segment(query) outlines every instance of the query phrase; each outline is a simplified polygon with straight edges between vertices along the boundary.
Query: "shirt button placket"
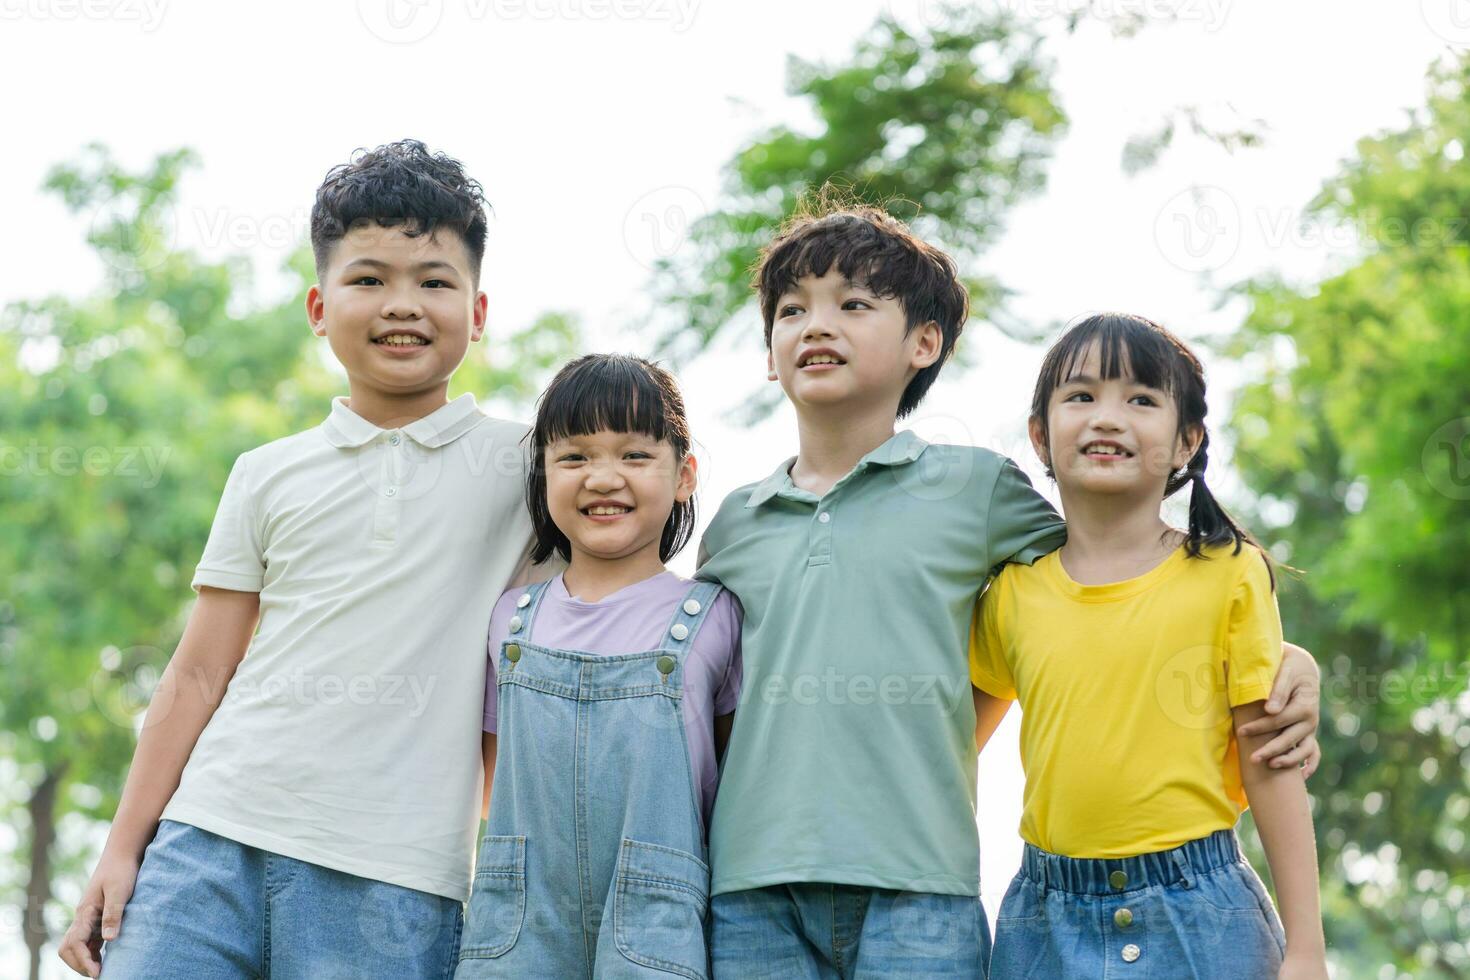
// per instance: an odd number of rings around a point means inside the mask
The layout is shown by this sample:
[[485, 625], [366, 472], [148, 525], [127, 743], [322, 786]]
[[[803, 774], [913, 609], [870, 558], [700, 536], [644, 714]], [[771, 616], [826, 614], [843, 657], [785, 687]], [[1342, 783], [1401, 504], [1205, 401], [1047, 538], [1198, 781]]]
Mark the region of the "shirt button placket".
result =
[[832, 551], [831, 540], [831, 531], [834, 520], [831, 507], [827, 505], [819, 505], [811, 529], [811, 546], [808, 565], [830, 564]]

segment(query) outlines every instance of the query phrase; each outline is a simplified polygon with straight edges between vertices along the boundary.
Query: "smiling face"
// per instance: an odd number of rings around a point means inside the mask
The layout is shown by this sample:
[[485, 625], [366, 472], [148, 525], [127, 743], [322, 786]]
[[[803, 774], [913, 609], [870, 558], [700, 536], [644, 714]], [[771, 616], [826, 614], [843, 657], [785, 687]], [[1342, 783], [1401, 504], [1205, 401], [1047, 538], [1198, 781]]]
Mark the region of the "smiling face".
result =
[[335, 244], [320, 283], [308, 290], [307, 311], [314, 332], [326, 338], [350, 378], [353, 402], [401, 402], [421, 397], [442, 399], [450, 376], [463, 360], [469, 343], [479, 340], [485, 327], [486, 296], [476, 288], [466, 247], [458, 235], [442, 230], [433, 235], [408, 236], [404, 226], [382, 227], [373, 222], [355, 225]]
[[1070, 493], [1145, 495], [1162, 498], [1169, 474], [1190, 462], [1203, 434], [1197, 428], [1180, 436], [1178, 405], [1168, 392], [1140, 383], [1124, 363], [1117, 377], [1104, 379], [1101, 356], [1095, 342], [1051, 394], [1045, 433], [1036, 418], [1030, 422], [1031, 438], [1038, 454], [1051, 467], [1063, 495]]
[[768, 355], [769, 378], [779, 380], [788, 398], [799, 408], [861, 407], [891, 401], [895, 414], [905, 388], [918, 371], [937, 360], [942, 338], [938, 325], [930, 321], [906, 332], [906, 315], [897, 297], [881, 298], [862, 283], [851, 282], [833, 267], [823, 277], [802, 276], [776, 299]]
[[679, 460], [671, 443], [641, 433], [605, 430], [551, 440], [545, 448], [546, 498], [551, 520], [570, 542], [573, 565], [579, 556], [604, 561], [634, 558], [659, 561], [659, 545], [675, 504], [688, 501], [695, 490], [697, 463], [692, 453]]

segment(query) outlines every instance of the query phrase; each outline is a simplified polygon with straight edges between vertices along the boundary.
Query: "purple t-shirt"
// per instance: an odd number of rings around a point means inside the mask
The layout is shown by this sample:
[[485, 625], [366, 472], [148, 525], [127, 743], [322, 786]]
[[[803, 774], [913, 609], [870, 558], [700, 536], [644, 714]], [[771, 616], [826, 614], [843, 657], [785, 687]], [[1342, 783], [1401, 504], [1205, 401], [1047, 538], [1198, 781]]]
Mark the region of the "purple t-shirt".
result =
[[[678, 606], [694, 583], [667, 571], [623, 588], [596, 602], [586, 602], [569, 595], [560, 574], [548, 584], [526, 640], [540, 646], [606, 655], [638, 653], [660, 648]], [[721, 591], [695, 636], [683, 672], [683, 714], [693, 779], [706, 829], [718, 783], [712, 719], [736, 710], [741, 680], [741, 609], [732, 592]], [[497, 725], [496, 665], [501, 645], [509, 634], [509, 621], [516, 612], [516, 599], [527, 590], [518, 587], [505, 592], [493, 609], [488, 636], [488, 663], [483, 728], [495, 733]]]

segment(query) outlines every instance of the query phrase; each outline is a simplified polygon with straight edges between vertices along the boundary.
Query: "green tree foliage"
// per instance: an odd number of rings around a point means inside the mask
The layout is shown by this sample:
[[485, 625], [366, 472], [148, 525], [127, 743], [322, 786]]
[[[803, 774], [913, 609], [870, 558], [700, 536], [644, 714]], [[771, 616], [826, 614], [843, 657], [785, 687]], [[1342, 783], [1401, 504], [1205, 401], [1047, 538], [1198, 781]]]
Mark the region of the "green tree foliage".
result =
[[1402, 130], [1360, 141], [1355, 155], [1310, 205], [1310, 219], [1356, 228], [1365, 250], [1352, 267], [1306, 288], [1268, 279], [1243, 286], [1250, 310], [1233, 346], [1257, 378], [1238, 398], [1232, 425], [1238, 448], [1236, 465], [1259, 498], [1260, 527], [1305, 575], [1284, 581], [1281, 599], [1289, 634], [1324, 658], [1324, 768], [1313, 782], [1327, 898], [1329, 940], [1340, 960], [1375, 978], [1386, 963], [1411, 976], [1470, 977], [1470, 853], [1465, 832], [1470, 825], [1470, 635], [1470, 329], [1470, 172], [1461, 161], [1470, 135], [1470, 58], [1434, 69], [1427, 106]]
[[815, 121], [808, 130], [779, 125], [740, 150], [725, 167], [725, 186], [719, 207], [692, 223], [687, 244], [655, 266], [655, 304], [666, 319], [658, 353], [686, 358], [706, 349], [750, 302], [750, 272], [760, 248], [813, 191], [831, 182], [853, 200], [883, 205], [953, 253], [967, 273], [975, 316], [999, 316], [1004, 290], [1000, 283], [973, 274], [976, 259], [998, 238], [1008, 208], [1042, 186], [1050, 148], [1066, 123], [1053, 92], [1050, 65], [1040, 52], [1040, 36], [997, 8], [958, 7], [947, 9], [932, 28], [915, 33], [887, 15], [879, 19], [844, 63], [829, 65], [791, 58], [788, 68], [788, 92], [806, 105]]
[[[35, 965], [50, 925], [69, 920], [69, 909], [54, 901], [51, 882], [58, 875], [84, 876], [92, 857], [89, 840], [59, 841], [57, 828], [111, 819], [132, 752], [141, 713], [182, 629], [191, 596], [188, 585], [229, 469], [239, 452], [318, 423], [346, 382], [324, 360], [324, 345], [305, 324], [304, 291], [315, 277], [308, 248], [289, 262], [294, 294], [276, 304], [248, 307], [249, 266], [241, 259], [212, 264], [171, 246], [170, 237], [177, 182], [194, 160], [187, 150], [165, 154], [140, 174], [126, 171], [95, 145], [78, 162], [53, 169], [47, 183], [89, 227], [88, 241], [107, 268], [106, 286], [90, 298], [55, 297], [14, 304], [0, 314], [0, 580], [0, 800], [6, 823], [19, 829], [18, 847], [0, 879], [7, 901], [24, 907], [24, 935]], [[548, 370], [577, 348], [577, 324], [565, 314], [549, 314], [498, 347], [506, 355], [493, 363], [476, 347], [453, 386], [524, 405]]]

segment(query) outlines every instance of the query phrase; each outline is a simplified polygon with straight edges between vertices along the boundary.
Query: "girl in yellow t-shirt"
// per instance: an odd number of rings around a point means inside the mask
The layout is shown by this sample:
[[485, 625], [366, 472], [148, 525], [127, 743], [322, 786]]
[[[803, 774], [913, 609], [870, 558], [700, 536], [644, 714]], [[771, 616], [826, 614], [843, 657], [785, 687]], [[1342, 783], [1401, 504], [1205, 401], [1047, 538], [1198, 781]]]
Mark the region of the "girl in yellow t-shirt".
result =
[[[1093, 315], [1070, 329], [1045, 356], [1028, 421], [1032, 443], [1058, 485], [1069, 530], [1067, 544], [1030, 566], [1006, 565], [977, 604], [970, 648], [982, 743], [1014, 699], [1022, 703], [1021, 751], [1026, 781], [1021, 829], [1026, 851], [999, 913], [991, 980], [1038, 977], [1326, 978], [1315, 847], [1303, 774], [1248, 758], [1267, 738], [1235, 739], [1235, 725], [1260, 717], [1282, 654], [1272, 571], [1263, 551], [1216, 501], [1204, 483], [1207, 449], [1205, 386], [1200, 362], [1175, 335], [1141, 316]], [[1241, 855], [1233, 826], [1246, 805], [1252, 805], [1280, 900], [1280, 918], [1260, 880]], [[1191, 486], [1188, 531], [1172, 529], [1160, 517], [1161, 501], [1186, 486]]]

